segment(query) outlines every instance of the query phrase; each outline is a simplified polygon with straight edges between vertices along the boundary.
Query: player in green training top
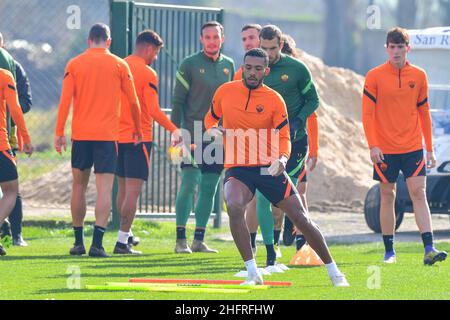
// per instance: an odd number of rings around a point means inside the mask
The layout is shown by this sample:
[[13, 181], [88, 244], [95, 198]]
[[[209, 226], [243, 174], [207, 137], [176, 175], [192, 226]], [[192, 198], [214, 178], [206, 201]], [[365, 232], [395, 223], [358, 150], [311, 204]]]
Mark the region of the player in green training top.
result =
[[[234, 75], [234, 61], [221, 53], [221, 48], [224, 41], [224, 27], [215, 20], [202, 25], [200, 39], [203, 46], [203, 50], [184, 59], [179, 68], [176, 75], [176, 82], [173, 99], [172, 122], [178, 127], [188, 131], [190, 135], [190, 140], [183, 136], [183, 140], [189, 145], [195, 147], [194, 141], [202, 141], [196, 146], [202, 155], [204, 149], [209, 145], [199, 136], [205, 132], [203, 120], [210, 107], [214, 93], [219, 86], [233, 79]], [[177, 194], [176, 205], [176, 253], [209, 252], [217, 252], [206, 245], [204, 241], [205, 229], [211, 213], [214, 199], [220, 176], [223, 170], [223, 160], [209, 164], [210, 161], [204, 161], [203, 156], [199, 159], [199, 152], [193, 152], [195, 162], [181, 163], [182, 173], [182, 179], [180, 189]], [[193, 206], [193, 198], [197, 185], [199, 185], [199, 191], [197, 203], [195, 207], [196, 227], [193, 242], [191, 248], [187, 245], [185, 232], [186, 224]], [[199, 130], [194, 130], [196, 126]]]
[[[270, 73], [265, 79], [265, 84], [279, 93], [283, 98], [287, 107], [291, 135], [292, 147], [291, 157], [287, 165], [286, 170], [295, 185], [297, 185], [298, 179], [304, 165], [307, 154], [308, 146], [308, 141], [306, 131], [306, 125], [308, 117], [319, 107], [319, 97], [308, 68], [300, 61], [282, 53], [283, 43], [281, 30], [276, 25], [267, 25], [260, 31], [261, 48], [267, 52], [269, 56], [269, 63]], [[283, 218], [283, 212], [278, 209], [271, 210], [270, 203], [261, 193], [257, 193], [257, 210], [258, 220], [261, 221], [263, 215], [270, 215], [272, 210], [276, 223], [274, 227], [274, 242], [277, 247], [277, 257], [281, 256], [279, 249], [279, 244]], [[267, 266], [276, 265], [276, 257], [267, 257]]]

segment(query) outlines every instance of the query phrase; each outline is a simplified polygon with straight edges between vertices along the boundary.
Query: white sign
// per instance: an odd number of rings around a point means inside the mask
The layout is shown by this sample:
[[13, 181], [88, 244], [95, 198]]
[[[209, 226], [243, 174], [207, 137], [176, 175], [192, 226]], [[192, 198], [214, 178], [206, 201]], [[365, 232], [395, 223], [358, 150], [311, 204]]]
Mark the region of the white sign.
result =
[[439, 28], [432, 28], [420, 30], [410, 30], [408, 31], [410, 38], [411, 45], [413, 50], [416, 49], [450, 49], [450, 27], [441, 27]]

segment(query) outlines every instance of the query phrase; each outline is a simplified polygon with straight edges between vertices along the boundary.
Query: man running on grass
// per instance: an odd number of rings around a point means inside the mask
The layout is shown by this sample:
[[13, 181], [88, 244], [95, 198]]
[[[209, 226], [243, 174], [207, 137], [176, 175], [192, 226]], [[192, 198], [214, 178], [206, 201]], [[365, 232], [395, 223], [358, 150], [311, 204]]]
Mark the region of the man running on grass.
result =
[[[374, 166], [374, 180], [380, 181], [381, 201], [380, 216], [381, 226], [385, 248], [384, 263], [396, 263], [396, 254], [394, 248], [395, 218], [395, 211], [394, 207], [396, 190], [396, 184], [400, 169], [404, 176], [413, 205], [416, 221], [425, 247], [424, 264], [430, 265], [446, 259], [448, 253], [434, 249], [431, 216], [426, 195], [426, 166], [430, 169], [436, 167], [436, 161], [433, 149], [432, 132], [432, 123], [429, 110], [428, 95], [428, 84], [426, 72], [422, 69], [409, 63], [406, 56], [410, 50], [409, 36], [406, 29], [394, 28], [388, 32], [386, 43], [388, 58], [387, 62], [369, 71], [366, 77], [363, 98], [363, 124], [370, 151], [370, 156]], [[426, 159], [424, 159], [422, 137], [425, 141], [426, 151]]]
[[[254, 197], [247, 206], [246, 215], [246, 221], [250, 233], [252, 250], [255, 257], [257, 252], [256, 239], [259, 225], [261, 224], [261, 231], [264, 243], [266, 247], [267, 257], [266, 265], [271, 266], [275, 264], [276, 255], [274, 247], [273, 229], [274, 223], [272, 215], [262, 215], [257, 218], [256, 207], [256, 197]], [[245, 24], [241, 31], [241, 38], [244, 50], [246, 52], [252, 49], [260, 47], [260, 40], [259, 35], [262, 28], [259, 24]], [[234, 80], [243, 80], [243, 65], [236, 72]]]
[[[203, 119], [209, 108], [215, 91], [219, 86], [233, 79], [234, 73], [234, 65], [233, 60], [220, 53], [224, 40], [224, 30], [222, 25], [215, 21], [204, 23], [201, 29], [201, 42], [203, 46], [203, 50], [184, 59], [179, 68], [176, 75], [176, 81], [173, 99], [173, 108], [171, 119], [175, 125], [188, 131], [193, 140], [195, 123], [203, 127]], [[181, 185], [176, 198], [176, 242], [175, 253], [188, 254], [194, 252], [217, 253], [218, 251], [208, 247], [204, 241], [206, 227], [213, 208], [214, 199], [223, 167], [223, 163], [207, 163], [201, 159], [197, 159], [192, 163], [182, 163]], [[193, 198], [198, 185], [199, 191], [195, 211], [196, 226], [192, 247], [188, 246], [186, 239], [186, 225], [193, 206]], [[195, 148], [200, 148], [202, 156], [204, 150], [209, 147], [209, 143], [203, 142]], [[188, 146], [194, 147], [194, 140], [186, 142]], [[205, 128], [201, 128], [201, 135]], [[194, 152], [195, 156], [200, 152]]]
[[[23, 139], [24, 143], [23, 151], [28, 155], [33, 154], [33, 147], [26, 128], [21, 108], [19, 104], [16, 86], [12, 73], [4, 69], [0, 69], [0, 185], [3, 195], [0, 199], [0, 224], [1, 226], [7, 217], [8, 217], [15, 206], [18, 192], [18, 175], [15, 161], [15, 157], [11, 149], [8, 138], [7, 123], [7, 107]], [[6, 255], [6, 252], [0, 243], [0, 256]]]
[[116, 172], [119, 182], [117, 202], [121, 219], [120, 228], [117, 241], [114, 250], [114, 254], [140, 254], [140, 252], [132, 249], [129, 241], [131, 228], [137, 208], [137, 202], [143, 183], [148, 180], [150, 155], [152, 144], [152, 137], [153, 119], [172, 133], [172, 139], [173, 143], [179, 143], [180, 137], [179, 131], [160, 108], [158, 98], [158, 79], [156, 71], [149, 66], [157, 59], [158, 54], [163, 45], [163, 41], [157, 33], [151, 30], [144, 30], [137, 36], [134, 54], [128, 56], [125, 60], [129, 66], [134, 80], [136, 91], [140, 104], [143, 135], [143, 143], [136, 145], [136, 139], [133, 135], [134, 129], [133, 117], [127, 97], [122, 95], [121, 117], [119, 141], [119, 147], [118, 164]]
[[121, 94], [124, 94], [129, 102], [133, 121], [132, 130], [136, 141], [141, 141], [142, 135], [139, 104], [130, 70], [126, 62], [108, 51], [111, 41], [109, 26], [102, 24], [96, 24], [90, 29], [88, 41], [89, 49], [69, 62], [66, 67], [59, 107], [55, 136], [55, 150], [60, 153], [67, 146], [64, 129], [71, 104], [73, 100], [72, 133], [72, 156], [71, 160], [73, 179], [71, 205], [72, 218], [75, 235], [75, 245], [70, 250], [70, 255], [81, 255], [86, 253], [84, 244], [83, 227], [86, 211], [86, 199], [85, 195], [92, 166], [96, 175], [97, 196], [95, 210], [95, 225], [92, 244], [88, 256], [97, 257], [107, 257], [102, 242], [111, 211], [111, 195], [117, 159], [120, 117]]
[[[263, 279], [257, 268], [250, 243], [250, 237], [245, 218], [246, 207], [258, 189], [273, 204], [288, 214], [292, 221], [304, 234], [308, 242], [325, 263], [332, 283], [336, 286], [349, 286], [346, 278], [339, 270], [331, 256], [324, 238], [318, 228], [308, 217], [293, 183], [285, 171], [291, 151], [290, 133], [287, 108], [282, 98], [278, 93], [264, 85], [263, 81], [268, 72], [269, 56], [264, 50], [257, 48], [249, 51], [245, 54], [243, 71], [244, 81], [236, 81], [222, 85], [215, 93], [210, 110], [205, 117], [205, 127], [216, 140], [224, 134], [225, 160], [226, 173], [224, 191], [229, 216], [231, 232], [248, 272], [248, 277], [244, 284], [252, 285], [263, 284]], [[222, 118], [223, 128], [217, 126]]]

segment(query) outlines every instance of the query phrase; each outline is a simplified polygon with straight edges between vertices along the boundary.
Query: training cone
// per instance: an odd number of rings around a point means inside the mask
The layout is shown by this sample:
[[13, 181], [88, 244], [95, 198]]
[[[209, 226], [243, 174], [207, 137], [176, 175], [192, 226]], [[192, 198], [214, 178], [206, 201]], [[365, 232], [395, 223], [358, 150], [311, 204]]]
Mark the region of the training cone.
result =
[[320, 266], [324, 265], [323, 261], [320, 258], [316, 253], [310, 246], [306, 245], [304, 245], [301, 249], [301, 250], [297, 252], [290, 262], [290, 266]]

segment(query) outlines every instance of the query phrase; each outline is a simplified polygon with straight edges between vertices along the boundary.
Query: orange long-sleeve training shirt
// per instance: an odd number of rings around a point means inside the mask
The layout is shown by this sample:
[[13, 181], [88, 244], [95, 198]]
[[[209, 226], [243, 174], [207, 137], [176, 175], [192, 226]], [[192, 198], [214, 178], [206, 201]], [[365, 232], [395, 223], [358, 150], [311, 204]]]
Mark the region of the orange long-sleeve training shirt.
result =
[[[158, 80], [156, 71], [146, 64], [145, 60], [135, 55], [131, 55], [124, 59], [129, 66], [133, 77], [136, 91], [140, 103], [141, 111], [141, 120], [143, 135], [143, 142], [152, 142], [152, 136], [153, 120], [154, 120], [171, 132], [175, 131], [177, 128], [170, 120], [165, 113], [161, 110], [158, 99]], [[126, 95], [122, 93], [122, 100], [119, 141], [121, 143], [130, 143], [136, 141], [133, 137], [134, 130], [134, 126], [130, 103], [129, 103]]]
[[307, 129], [309, 145], [309, 153], [311, 157], [318, 157], [319, 141], [318, 142], [319, 131], [317, 117], [317, 113], [315, 112], [310, 116], [308, 117], [307, 122]]
[[241, 67], [237, 69], [234, 76], [233, 81], [242, 80], [243, 78], [243, 68], [241, 65]]
[[133, 116], [136, 133], [141, 133], [141, 125], [139, 103], [135, 90], [131, 73], [125, 61], [110, 53], [108, 49], [98, 48], [90, 48], [80, 55], [71, 60], [66, 67], [60, 101], [55, 136], [64, 136], [64, 129], [72, 100], [73, 100], [72, 131], [72, 140], [102, 141], [118, 141], [119, 135], [121, 92], [125, 94], [131, 106], [130, 110]]
[[4, 151], [11, 148], [8, 140], [7, 123], [6, 111], [8, 106], [11, 116], [18, 129], [18, 131], [22, 138], [24, 143], [27, 144], [31, 142], [26, 127], [23, 115], [22, 110], [19, 104], [16, 86], [13, 76], [10, 72], [4, 69], [0, 69], [0, 151]]
[[[318, 129], [317, 114], [315, 111], [307, 120], [307, 127], [308, 139], [310, 156], [314, 156], [312, 157], [318, 156], [318, 149], [319, 145], [318, 140]], [[234, 81], [241, 80], [243, 79], [243, 69], [241, 66], [236, 72], [234, 77]]]
[[225, 157], [224, 168], [237, 167], [266, 166], [270, 164], [281, 156], [290, 157], [291, 147], [287, 110], [283, 99], [277, 92], [264, 85], [254, 90], [248, 89], [242, 81], [235, 81], [224, 84], [217, 89], [210, 109], [204, 119], [206, 130], [217, 126], [221, 118], [226, 132], [224, 137]]
[[411, 152], [422, 149], [422, 137], [424, 137], [427, 151], [433, 151], [432, 130], [432, 123], [429, 110], [428, 95], [428, 85], [426, 72], [422, 69], [407, 62], [403, 69], [397, 69], [388, 62], [370, 71], [366, 77], [362, 104], [363, 110], [363, 124], [369, 148], [379, 147], [384, 154], [399, 154]]

